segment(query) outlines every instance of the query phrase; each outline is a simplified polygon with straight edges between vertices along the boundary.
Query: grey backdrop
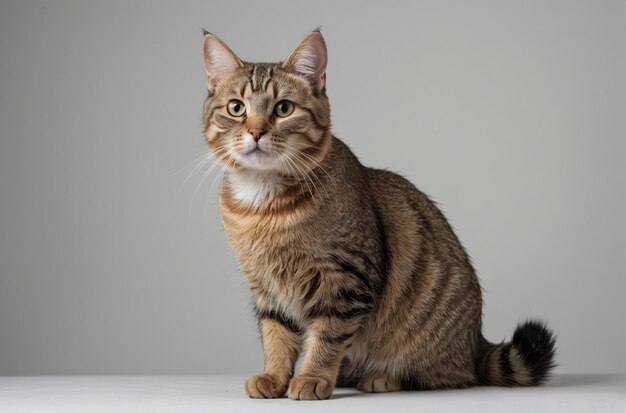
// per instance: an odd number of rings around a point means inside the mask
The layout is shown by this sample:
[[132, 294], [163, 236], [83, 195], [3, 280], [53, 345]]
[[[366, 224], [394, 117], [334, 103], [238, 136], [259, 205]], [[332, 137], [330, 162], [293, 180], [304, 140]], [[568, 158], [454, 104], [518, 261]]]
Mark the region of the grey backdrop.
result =
[[625, 35], [623, 1], [431, 1], [426, 2], [268, 1], [0, 1], [0, 375], [71, 374], [165, 374], [251, 372], [261, 369], [262, 359], [247, 292], [219, 222], [213, 172], [200, 187], [190, 209], [191, 198], [206, 168], [182, 185], [191, 170], [177, 171], [206, 151], [201, 134], [201, 107], [206, 92], [201, 53], [201, 26], [221, 36], [243, 59], [265, 61], [282, 60], [305, 33], [322, 23], [329, 50], [328, 85], [336, 134], [349, 144], [365, 164], [400, 171], [440, 203], [473, 258], [484, 289], [484, 330], [490, 340], [509, 338], [517, 322], [530, 315], [545, 318], [558, 333], [560, 372], [625, 372], [626, 212]]

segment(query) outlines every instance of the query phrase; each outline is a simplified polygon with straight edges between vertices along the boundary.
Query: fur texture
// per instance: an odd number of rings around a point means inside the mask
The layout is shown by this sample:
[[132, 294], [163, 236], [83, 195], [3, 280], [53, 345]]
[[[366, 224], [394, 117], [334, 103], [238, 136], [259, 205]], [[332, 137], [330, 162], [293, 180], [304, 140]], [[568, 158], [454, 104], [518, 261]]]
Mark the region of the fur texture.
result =
[[[209, 94], [204, 107], [205, 134], [208, 145], [226, 169], [220, 192], [220, 210], [226, 232], [252, 294], [265, 355], [265, 372], [248, 379], [244, 388], [251, 398], [289, 397], [295, 399], [328, 399], [336, 386], [355, 386], [366, 392], [446, 388], [488, 384], [508, 386], [538, 384], [545, 380], [553, 364], [554, 340], [545, 325], [532, 321], [519, 325], [511, 343], [491, 344], [481, 334], [481, 291], [471, 262], [441, 211], [406, 179], [391, 172], [364, 167], [343, 142], [331, 134], [329, 103], [325, 91], [327, 53], [322, 35], [317, 30], [307, 35], [283, 63], [254, 64], [241, 61], [221, 40], [206, 32], [204, 46]], [[302, 370], [294, 378], [294, 365], [303, 352]]]

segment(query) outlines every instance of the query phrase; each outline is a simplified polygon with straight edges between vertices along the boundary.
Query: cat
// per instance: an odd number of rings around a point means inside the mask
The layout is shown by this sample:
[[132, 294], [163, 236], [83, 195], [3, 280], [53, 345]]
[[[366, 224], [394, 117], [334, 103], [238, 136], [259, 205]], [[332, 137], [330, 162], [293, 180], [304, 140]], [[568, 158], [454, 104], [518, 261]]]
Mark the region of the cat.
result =
[[[468, 256], [444, 216], [429, 198], [403, 177], [388, 171], [364, 167], [341, 139], [332, 135], [329, 103], [326, 91], [327, 48], [322, 34], [317, 29], [305, 36], [284, 62], [272, 64], [243, 62], [219, 37], [205, 31], [203, 45], [208, 92], [204, 107], [204, 135], [209, 148], [224, 168], [219, 201], [221, 217], [230, 244], [251, 291], [264, 351], [264, 373], [251, 376], [245, 383], [245, 392], [253, 398], [287, 397], [300, 400], [329, 399], [337, 386], [353, 386], [365, 392], [389, 392], [403, 390], [454, 388], [476, 385], [525, 386], [542, 384], [554, 366], [555, 342], [552, 332], [542, 322], [530, 320], [519, 324], [510, 343], [490, 344], [481, 334], [481, 289]], [[305, 353], [299, 374], [294, 377], [294, 366], [301, 352]]]

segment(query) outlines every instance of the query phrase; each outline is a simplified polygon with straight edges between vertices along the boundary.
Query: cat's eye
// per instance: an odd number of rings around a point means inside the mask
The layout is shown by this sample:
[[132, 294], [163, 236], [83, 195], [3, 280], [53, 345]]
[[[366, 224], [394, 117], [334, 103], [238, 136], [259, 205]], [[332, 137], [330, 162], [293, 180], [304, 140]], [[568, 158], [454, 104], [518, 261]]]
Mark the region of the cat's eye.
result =
[[235, 99], [233, 99], [228, 102], [227, 109], [229, 114], [235, 117], [239, 117], [245, 114], [246, 110], [244, 103], [239, 100]]
[[275, 105], [274, 112], [277, 116], [282, 117], [286, 117], [290, 115], [291, 115], [294, 110], [294, 105], [292, 102], [285, 100], [281, 100], [283, 101], [280, 101]]

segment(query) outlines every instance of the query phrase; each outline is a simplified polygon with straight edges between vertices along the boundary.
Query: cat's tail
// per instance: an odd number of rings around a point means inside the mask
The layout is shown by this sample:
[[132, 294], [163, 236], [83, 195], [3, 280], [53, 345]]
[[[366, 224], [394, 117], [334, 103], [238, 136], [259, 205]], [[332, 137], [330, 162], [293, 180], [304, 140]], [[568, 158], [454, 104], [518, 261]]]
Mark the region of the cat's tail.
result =
[[554, 359], [555, 353], [555, 341], [553, 333], [541, 322], [530, 320], [518, 325], [511, 342], [498, 344], [487, 343], [484, 339], [484, 346], [478, 360], [478, 376], [480, 384], [504, 386], [525, 386], [538, 385], [549, 379], [550, 371], [555, 365]]

